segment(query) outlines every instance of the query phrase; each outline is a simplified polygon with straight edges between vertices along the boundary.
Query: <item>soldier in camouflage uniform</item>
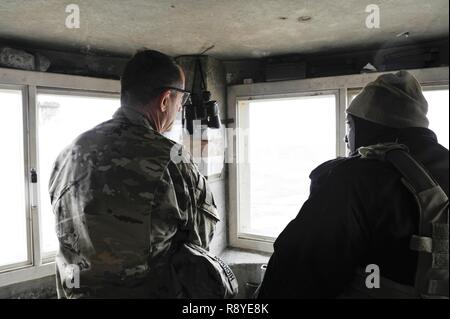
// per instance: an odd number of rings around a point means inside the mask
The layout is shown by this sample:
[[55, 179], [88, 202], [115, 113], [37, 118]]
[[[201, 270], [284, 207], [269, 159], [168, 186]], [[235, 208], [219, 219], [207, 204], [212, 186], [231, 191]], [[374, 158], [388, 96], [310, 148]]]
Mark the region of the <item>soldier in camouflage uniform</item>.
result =
[[[177, 287], [168, 267], [170, 259], [180, 243], [193, 243], [207, 249], [212, 238], [218, 217], [213, 197], [204, 178], [200, 173], [188, 154], [181, 152], [182, 147], [160, 134], [170, 128], [185, 99], [183, 71], [170, 58], [158, 52], [147, 50], [136, 54], [126, 67], [122, 79], [122, 105], [111, 119], [82, 134], [58, 156], [50, 180], [49, 190], [54, 213], [56, 217], [59, 251], [56, 258], [58, 297], [63, 298], [159, 298], [184, 297]], [[79, 272], [79, 288], [74, 284]]]

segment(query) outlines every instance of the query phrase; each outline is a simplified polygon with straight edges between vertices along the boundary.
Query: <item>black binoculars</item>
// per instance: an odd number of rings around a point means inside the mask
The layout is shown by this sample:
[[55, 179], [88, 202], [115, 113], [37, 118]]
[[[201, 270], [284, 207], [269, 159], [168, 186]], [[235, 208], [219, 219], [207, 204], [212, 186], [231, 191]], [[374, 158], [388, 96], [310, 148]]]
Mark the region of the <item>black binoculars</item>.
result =
[[206, 124], [210, 128], [214, 128], [216, 129], [220, 128], [220, 118], [219, 113], [218, 102], [214, 100], [211, 100], [211, 93], [208, 91], [203, 91], [201, 95], [197, 94], [191, 94], [190, 100], [186, 103], [184, 107], [183, 121], [186, 125], [186, 128], [191, 136], [193, 133], [193, 121], [200, 120], [202, 124]]

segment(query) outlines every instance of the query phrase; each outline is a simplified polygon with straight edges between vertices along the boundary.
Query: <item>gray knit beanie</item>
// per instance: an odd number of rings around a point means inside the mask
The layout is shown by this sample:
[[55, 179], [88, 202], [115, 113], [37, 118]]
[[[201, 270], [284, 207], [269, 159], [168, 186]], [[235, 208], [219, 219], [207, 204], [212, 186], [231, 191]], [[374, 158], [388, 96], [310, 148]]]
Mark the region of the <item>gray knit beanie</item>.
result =
[[406, 71], [400, 71], [395, 74], [385, 74], [380, 76], [374, 81], [365, 86], [361, 93], [356, 96], [347, 109], [347, 113], [366, 120], [386, 126], [395, 128], [418, 127], [428, 128], [429, 122], [426, 116], [428, 111], [428, 104], [422, 93], [421, 87], [419, 83], [413, 75]]

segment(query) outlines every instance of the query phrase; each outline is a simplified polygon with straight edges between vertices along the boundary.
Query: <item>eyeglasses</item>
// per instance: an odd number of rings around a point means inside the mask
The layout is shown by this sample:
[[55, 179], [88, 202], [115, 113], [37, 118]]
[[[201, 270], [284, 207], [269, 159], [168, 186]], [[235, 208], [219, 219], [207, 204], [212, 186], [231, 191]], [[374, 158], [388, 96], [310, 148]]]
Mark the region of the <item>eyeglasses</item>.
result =
[[158, 89], [165, 89], [174, 90], [183, 93], [182, 100], [182, 105], [185, 105], [189, 98], [191, 93], [189, 91], [182, 89], [174, 87], [166, 86], [168, 87], [162, 87]]

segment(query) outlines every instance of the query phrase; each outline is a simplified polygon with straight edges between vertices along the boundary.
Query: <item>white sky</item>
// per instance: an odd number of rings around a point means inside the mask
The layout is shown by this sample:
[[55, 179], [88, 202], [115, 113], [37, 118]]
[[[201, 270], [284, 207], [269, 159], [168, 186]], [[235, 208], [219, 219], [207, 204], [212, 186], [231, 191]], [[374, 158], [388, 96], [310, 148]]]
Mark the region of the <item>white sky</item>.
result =
[[249, 129], [250, 195], [250, 225], [241, 224], [241, 231], [262, 234], [276, 237], [290, 220], [296, 216], [301, 206], [309, 194], [309, 175], [312, 170], [321, 163], [336, 156], [336, 128], [335, 95], [323, 95], [322, 96], [304, 97], [274, 101], [255, 101], [249, 103]]
[[435, 132], [437, 136], [439, 143], [448, 149], [449, 147], [449, 90], [432, 90], [430, 91], [425, 91], [424, 95], [428, 102], [429, 106], [429, 110], [427, 115], [430, 122], [429, 128]]
[[25, 196], [25, 176], [24, 163], [23, 140], [22, 93], [18, 91], [0, 89], [0, 148], [1, 152], [0, 161], [0, 174], [1, 178], [0, 187], [0, 201], [1, 205], [0, 216], [0, 266], [20, 262], [27, 261], [27, 246], [26, 223]]

